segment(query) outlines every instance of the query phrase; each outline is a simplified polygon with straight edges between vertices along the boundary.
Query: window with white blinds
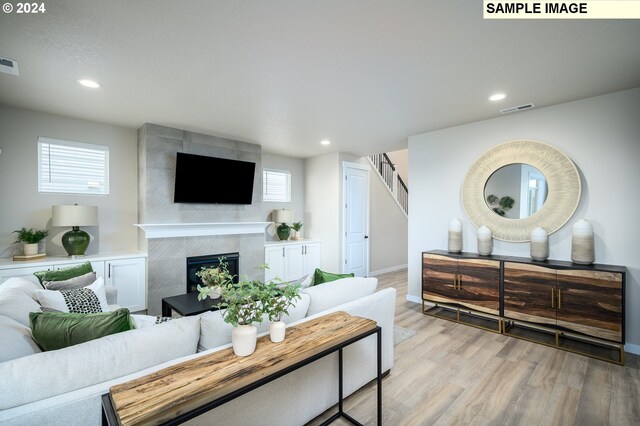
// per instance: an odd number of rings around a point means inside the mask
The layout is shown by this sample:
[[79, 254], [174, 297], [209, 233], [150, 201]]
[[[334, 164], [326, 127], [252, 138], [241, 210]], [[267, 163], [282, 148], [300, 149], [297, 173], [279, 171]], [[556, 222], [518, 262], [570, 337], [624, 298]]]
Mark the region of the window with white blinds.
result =
[[38, 142], [38, 192], [104, 195], [109, 195], [109, 146], [82, 143], [39, 137]]
[[291, 173], [287, 171], [264, 169], [263, 172], [263, 201], [270, 202], [291, 202]]

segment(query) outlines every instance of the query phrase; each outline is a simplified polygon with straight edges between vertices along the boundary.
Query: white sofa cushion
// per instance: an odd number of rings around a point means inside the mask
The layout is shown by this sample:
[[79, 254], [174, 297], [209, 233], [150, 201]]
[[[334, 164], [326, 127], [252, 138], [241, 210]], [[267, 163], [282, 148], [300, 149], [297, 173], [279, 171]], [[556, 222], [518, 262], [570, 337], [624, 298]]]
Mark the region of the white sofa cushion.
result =
[[186, 317], [151, 327], [119, 333], [62, 349], [32, 355], [0, 363], [0, 376], [3, 384], [0, 388], [0, 410], [18, 406], [120, 377], [176, 358], [195, 353], [200, 335], [200, 317]]
[[301, 291], [311, 296], [311, 302], [306, 316], [310, 316], [341, 304], [347, 303], [356, 299], [370, 295], [374, 293], [377, 287], [378, 282], [377, 278], [350, 277], [310, 287]]
[[42, 352], [32, 338], [31, 330], [24, 325], [6, 316], [0, 316], [0, 349], [0, 363], [14, 359]]
[[15, 288], [9, 288], [7, 289], [0, 289], [0, 315], [8, 317], [28, 327], [29, 327], [29, 312], [41, 312], [40, 305], [21, 289]]
[[[222, 319], [222, 311], [214, 311], [201, 314], [201, 333], [198, 351], [203, 351], [227, 344], [231, 342], [231, 332], [233, 327]], [[301, 292], [301, 299], [297, 301], [293, 307], [288, 310], [290, 314], [283, 317], [283, 321], [287, 324], [304, 318], [308, 310], [310, 303], [310, 296]], [[263, 317], [263, 322], [257, 325], [258, 333], [266, 332], [269, 328], [270, 322], [265, 314]]]
[[0, 291], [11, 289], [18, 290], [26, 294], [33, 299], [37, 301], [35, 294], [36, 290], [40, 290], [44, 287], [36, 283], [27, 279], [20, 277], [11, 277], [1, 284], [0, 285]]
[[[40, 290], [36, 291], [36, 297], [42, 306], [64, 312], [89, 313], [107, 312], [109, 308], [106, 298], [105, 288], [103, 278], [99, 278], [92, 284], [80, 289], [64, 290], [70, 299], [68, 302], [61, 291], [53, 290]], [[92, 297], [89, 298], [85, 295], [77, 294], [83, 291], [87, 292]]]

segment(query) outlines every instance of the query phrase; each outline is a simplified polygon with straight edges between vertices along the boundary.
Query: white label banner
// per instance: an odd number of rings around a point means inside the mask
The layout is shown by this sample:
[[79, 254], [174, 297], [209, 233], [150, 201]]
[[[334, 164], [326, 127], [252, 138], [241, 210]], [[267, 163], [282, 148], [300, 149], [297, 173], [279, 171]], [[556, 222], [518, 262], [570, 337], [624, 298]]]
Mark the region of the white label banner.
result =
[[640, 19], [640, 0], [596, 0], [574, 1], [507, 1], [501, 0], [497, 1], [483, 0], [483, 19], [490, 19]]

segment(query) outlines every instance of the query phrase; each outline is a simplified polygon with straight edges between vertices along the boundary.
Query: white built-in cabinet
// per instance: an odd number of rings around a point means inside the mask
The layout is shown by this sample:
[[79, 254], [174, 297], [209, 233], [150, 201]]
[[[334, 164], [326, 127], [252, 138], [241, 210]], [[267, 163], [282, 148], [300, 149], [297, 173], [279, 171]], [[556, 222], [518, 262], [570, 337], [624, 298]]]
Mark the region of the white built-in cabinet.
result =
[[103, 277], [106, 286], [114, 286], [117, 290], [117, 304], [128, 309], [132, 312], [146, 310], [146, 254], [140, 253], [119, 253], [115, 254], [93, 255], [72, 259], [64, 257], [48, 257], [42, 260], [25, 262], [6, 260], [0, 261], [0, 284], [12, 277], [22, 277], [38, 283], [38, 279], [32, 273], [44, 270], [55, 270], [78, 265], [87, 261], [91, 262], [92, 267], [98, 277]]
[[295, 280], [309, 274], [313, 273], [315, 269], [321, 267], [321, 245], [320, 241], [306, 240], [298, 241], [274, 242], [267, 242], [265, 245], [265, 262], [269, 265], [269, 269], [265, 269], [265, 280], [268, 281], [277, 278], [287, 281]]

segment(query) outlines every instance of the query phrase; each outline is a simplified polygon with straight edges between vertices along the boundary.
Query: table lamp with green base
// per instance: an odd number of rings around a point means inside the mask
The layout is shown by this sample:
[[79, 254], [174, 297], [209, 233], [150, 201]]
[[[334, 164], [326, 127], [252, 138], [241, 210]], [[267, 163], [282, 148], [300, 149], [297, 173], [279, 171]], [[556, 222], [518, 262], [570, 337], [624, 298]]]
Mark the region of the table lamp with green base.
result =
[[83, 206], [77, 205], [61, 205], [52, 207], [52, 226], [70, 226], [73, 228], [62, 236], [62, 244], [69, 256], [83, 256], [90, 242], [90, 237], [88, 233], [78, 228], [81, 226], [97, 226], [98, 222], [97, 217], [97, 206]]

